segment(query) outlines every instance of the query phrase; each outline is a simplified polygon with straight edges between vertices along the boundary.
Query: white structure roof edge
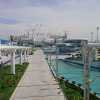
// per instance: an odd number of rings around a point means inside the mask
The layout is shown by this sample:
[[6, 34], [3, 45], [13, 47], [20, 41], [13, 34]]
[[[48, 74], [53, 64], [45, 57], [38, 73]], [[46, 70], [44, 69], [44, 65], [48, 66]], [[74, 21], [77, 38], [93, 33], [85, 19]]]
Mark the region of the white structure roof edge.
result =
[[12, 46], [0, 45], [0, 50], [8, 50], [15, 49], [13, 50], [21, 49], [25, 50], [26, 49], [31, 49], [31, 47], [19, 46]]

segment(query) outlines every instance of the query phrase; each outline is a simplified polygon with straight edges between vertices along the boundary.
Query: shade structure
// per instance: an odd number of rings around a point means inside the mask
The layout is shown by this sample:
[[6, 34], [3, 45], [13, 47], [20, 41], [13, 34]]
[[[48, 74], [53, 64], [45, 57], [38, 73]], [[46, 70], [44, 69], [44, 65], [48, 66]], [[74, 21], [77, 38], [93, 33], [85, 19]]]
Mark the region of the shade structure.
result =
[[[0, 45], [0, 51], [4, 51], [2, 50], [6, 51], [9, 51], [11, 55], [11, 74], [15, 74], [15, 54], [16, 50], [19, 50], [20, 52], [20, 64], [22, 64], [22, 52], [25, 51], [25, 52], [31, 50], [31, 47], [19, 46], [10, 46], [4, 45]], [[24, 56], [26, 57], [26, 53]], [[24, 59], [26, 59], [25, 57]]]

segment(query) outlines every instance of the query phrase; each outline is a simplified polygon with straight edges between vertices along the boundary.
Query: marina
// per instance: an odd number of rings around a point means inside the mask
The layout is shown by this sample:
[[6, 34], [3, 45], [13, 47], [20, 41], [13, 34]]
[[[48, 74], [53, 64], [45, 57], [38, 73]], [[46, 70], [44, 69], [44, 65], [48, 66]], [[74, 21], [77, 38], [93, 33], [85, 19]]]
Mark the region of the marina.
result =
[[100, 33], [100, 0], [0, 0], [0, 100], [100, 100]]

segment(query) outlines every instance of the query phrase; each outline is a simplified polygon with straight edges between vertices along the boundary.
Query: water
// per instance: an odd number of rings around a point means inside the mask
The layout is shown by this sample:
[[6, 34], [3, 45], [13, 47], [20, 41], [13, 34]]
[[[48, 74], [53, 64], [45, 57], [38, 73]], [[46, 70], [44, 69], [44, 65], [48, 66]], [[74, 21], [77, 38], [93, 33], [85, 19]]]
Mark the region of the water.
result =
[[[72, 81], [76, 81], [77, 84], [80, 83], [83, 85], [83, 67], [81, 65], [69, 63], [67, 61], [66, 63], [60, 60], [58, 60], [58, 74], [62, 76], [64, 76], [64, 78], [69, 80]], [[100, 72], [98, 71], [92, 71], [94, 70], [90, 71], [90, 79], [93, 80], [93, 81], [90, 86], [91, 90], [91, 91], [96, 92], [99, 97], [100, 95]], [[56, 62], [51, 63], [54, 65], [55, 63]], [[54, 68], [56, 69], [55, 66]]]

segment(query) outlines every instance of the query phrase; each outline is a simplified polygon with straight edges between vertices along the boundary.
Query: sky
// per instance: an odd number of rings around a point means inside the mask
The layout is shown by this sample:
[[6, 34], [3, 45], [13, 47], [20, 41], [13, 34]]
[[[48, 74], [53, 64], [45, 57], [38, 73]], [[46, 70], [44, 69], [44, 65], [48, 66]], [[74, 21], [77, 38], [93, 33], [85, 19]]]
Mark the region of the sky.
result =
[[60, 33], [64, 33], [65, 31], [70, 33], [69, 36], [69, 38], [85, 38], [90, 39], [90, 33], [93, 32], [94, 32], [94, 40], [96, 36], [96, 27], [99, 26], [100, 26], [100, 0], [0, 0], [0, 36], [2, 36], [6, 37], [10, 34], [15, 34], [19, 33], [19, 34], [24, 32], [29, 31], [33, 28], [34, 30], [35, 28], [39, 31], [52, 34]]

